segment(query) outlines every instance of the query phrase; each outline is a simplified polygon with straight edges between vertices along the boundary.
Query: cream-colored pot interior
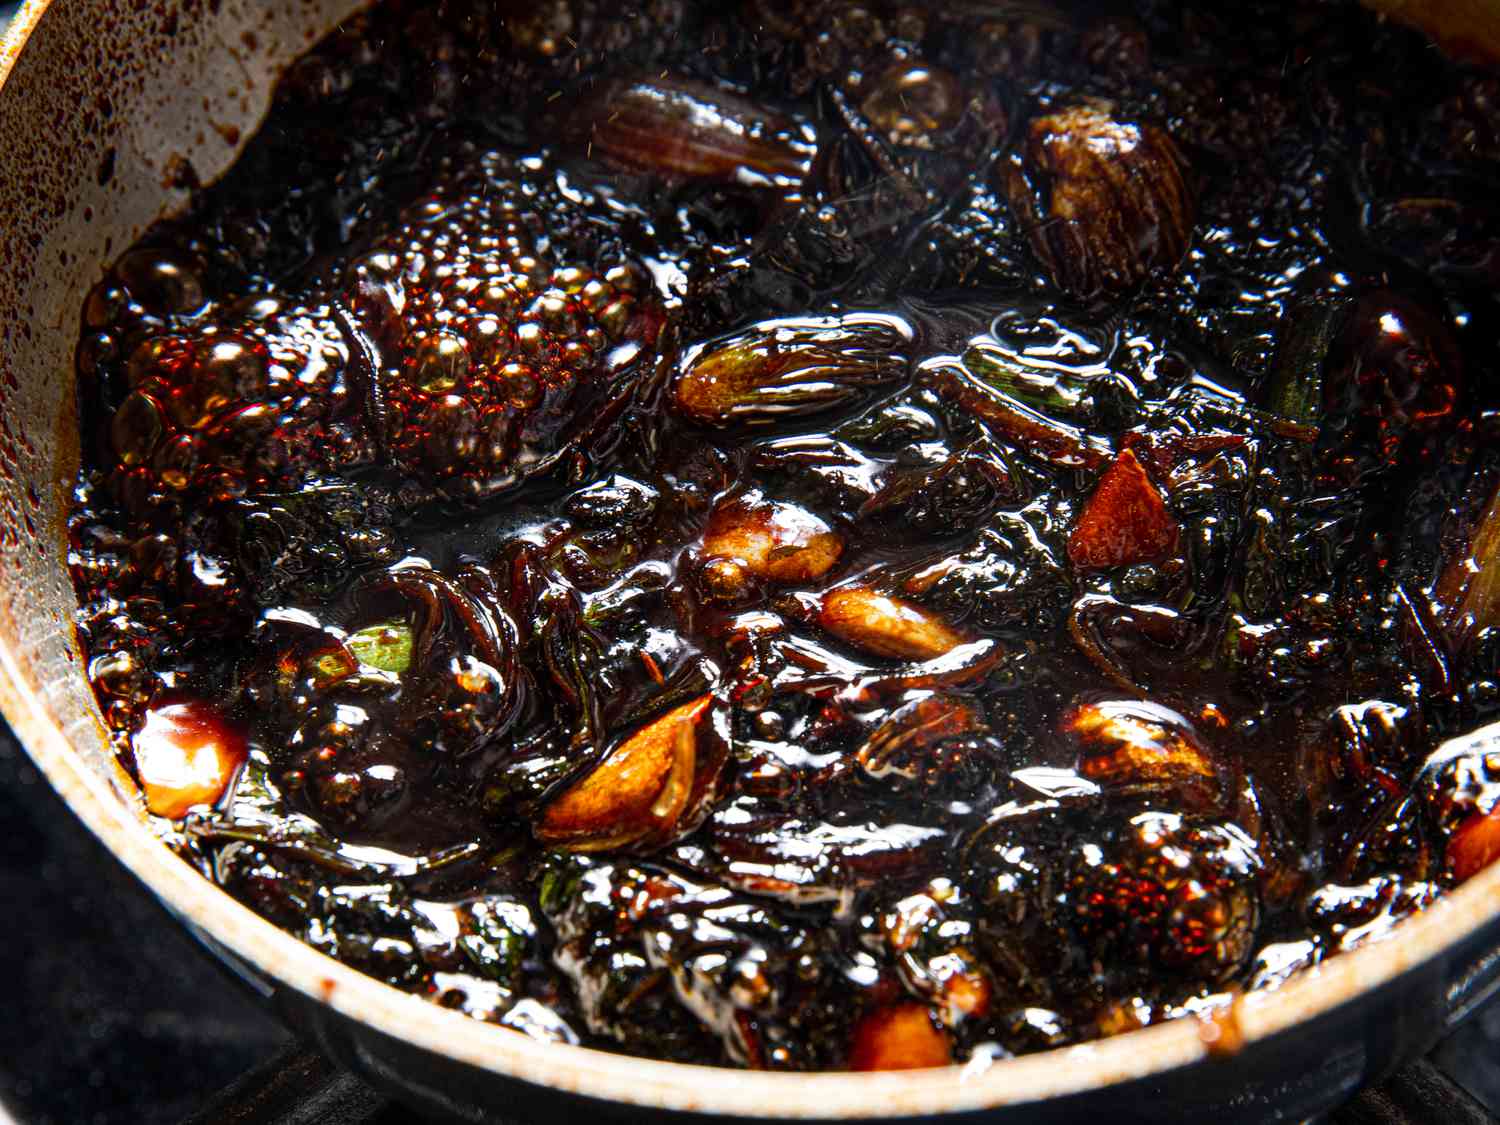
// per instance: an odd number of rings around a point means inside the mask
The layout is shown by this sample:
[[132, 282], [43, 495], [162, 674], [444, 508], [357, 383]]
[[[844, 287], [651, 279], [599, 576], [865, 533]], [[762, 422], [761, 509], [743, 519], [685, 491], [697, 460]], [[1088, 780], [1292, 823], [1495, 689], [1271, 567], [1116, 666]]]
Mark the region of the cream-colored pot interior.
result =
[[[69, 623], [75, 598], [64, 567], [63, 511], [77, 462], [71, 356], [80, 301], [101, 267], [159, 215], [182, 203], [186, 169], [205, 182], [221, 174], [259, 120], [278, 70], [358, 5], [353, 0], [30, 0], [0, 49], [0, 708], [32, 756], [80, 818], [178, 915], [286, 987], [325, 1002], [341, 1013], [438, 1054], [536, 1083], [630, 1103], [754, 1116], [877, 1117], [1011, 1104], [1143, 1076], [1204, 1058], [1214, 1037], [1205, 1027], [1183, 1020], [1110, 1040], [974, 1069], [864, 1075], [752, 1074], [654, 1062], [539, 1042], [473, 1021], [368, 979], [298, 943], [223, 894], [159, 845], [144, 823], [138, 797], [109, 754]], [[1458, 942], [1500, 913], [1500, 865], [1495, 866], [1401, 929], [1396, 938], [1337, 958], [1279, 991], [1242, 1000], [1232, 1013], [1239, 1034], [1249, 1043], [1363, 992]]]

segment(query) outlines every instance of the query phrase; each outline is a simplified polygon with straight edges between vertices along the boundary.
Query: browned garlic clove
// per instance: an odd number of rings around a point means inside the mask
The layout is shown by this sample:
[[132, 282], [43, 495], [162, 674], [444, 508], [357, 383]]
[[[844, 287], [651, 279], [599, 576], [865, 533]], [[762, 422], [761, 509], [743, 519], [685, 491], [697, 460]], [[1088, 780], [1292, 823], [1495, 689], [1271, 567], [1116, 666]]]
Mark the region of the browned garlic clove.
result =
[[844, 549], [844, 541], [825, 521], [798, 505], [765, 499], [759, 492], [751, 492], [720, 503], [710, 516], [701, 549], [704, 557], [738, 560], [750, 574], [761, 580], [778, 583], [800, 583], [821, 578], [836, 564]]
[[713, 727], [713, 696], [704, 695], [656, 718], [623, 741], [592, 770], [550, 803], [533, 830], [542, 843], [572, 851], [591, 852], [623, 847], [656, 847], [697, 826], [705, 815], [726, 756], [726, 748]]
[[132, 736], [131, 743], [137, 775], [150, 813], [172, 819], [180, 819], [194, 807], [212, 805], [220, 799], [247, 756], [246, 738], [215, 707], [202, 701], [188, 700], [155, 705], [146, 714], [142, 727]]
[[966, 642], [967, 638], [951, 627], [939, 616], [917, 604], [864, 587], [845, 587], [829, 591], [820, 599], [817, 623], [829, 632], [857, 648], [876, 655], [907, 660], [929, 660], [946, 655]]

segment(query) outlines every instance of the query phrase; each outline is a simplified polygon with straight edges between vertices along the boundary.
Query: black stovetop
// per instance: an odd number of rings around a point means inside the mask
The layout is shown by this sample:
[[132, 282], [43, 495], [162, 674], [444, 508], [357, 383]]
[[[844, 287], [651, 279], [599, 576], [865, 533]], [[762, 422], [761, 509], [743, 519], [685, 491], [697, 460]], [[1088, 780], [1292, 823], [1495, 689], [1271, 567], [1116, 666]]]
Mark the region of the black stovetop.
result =
[[0, 1099], [23, 1125], [106, 1125], [178, 1122], [239, 1075], [275, 1054], [290, 1038], [242, 989], [223, 974], [196, 944], [74, 818], [0, 724], [0, 941], [0, 963], [8, 967], [8, 1014], [0, 1023]]
[[[222, 971], [80, 824], [35, 770], [5, 728], [0, 725], [0, 902], [5, 908], [0, 937], [0, 963], [10, 967], [9, 1018], [0, 1019], [0, 1102], [23, 1125], [171, 1125], [195, 1118], [218, 1125], [235, 1119], [265, 1125], [303, 1121], [329, 1125], [415, 1125], [416, 1119], [382, 1100], [297, 1046], [245, 990]], [[1448, 1075], [1500, 1119], [1500, 1003], [1493, 1003], [1426, 1059], [1338, 1114], [1339, 1122], [1464, 1121], [1462, 1100], [1442, 1088]], [[313, 1099], [323, 1108], [314, 1117], [296, 1109]], [[1486, 1119], [1476, 1104], [1466, 1120]]]

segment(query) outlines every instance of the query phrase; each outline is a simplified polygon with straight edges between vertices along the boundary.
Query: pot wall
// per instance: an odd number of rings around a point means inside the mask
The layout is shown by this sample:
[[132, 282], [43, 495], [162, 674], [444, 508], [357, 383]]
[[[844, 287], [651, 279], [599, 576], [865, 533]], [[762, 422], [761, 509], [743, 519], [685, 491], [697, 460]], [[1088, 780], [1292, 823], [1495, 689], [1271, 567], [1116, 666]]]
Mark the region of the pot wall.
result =
[[121, 800], [137, 804], [134, 785], [115, 767], [73, 636], [70, 617], [76, 604], [62, 558], [62, 522], [78, 456], [72, 387], [72, 358], [82, 294], [102, 275], [102, 267], [161, 214], [187, 202], [186, 183], [213, 180], [230, 164], [242, 139], [258, 125], [280, 67], [359, 5], [353, 0], [204, 0], [134, 4], [104, 0], [73, 0], [52, 5], [36, 1], [23, 8], [0, 56], [0, 71], [20, 47], [23, 28], [36, 23], [27, 49], [16, 58], [0, 98], [0, 479], [0, 642], [88, 767], [110, 783]]

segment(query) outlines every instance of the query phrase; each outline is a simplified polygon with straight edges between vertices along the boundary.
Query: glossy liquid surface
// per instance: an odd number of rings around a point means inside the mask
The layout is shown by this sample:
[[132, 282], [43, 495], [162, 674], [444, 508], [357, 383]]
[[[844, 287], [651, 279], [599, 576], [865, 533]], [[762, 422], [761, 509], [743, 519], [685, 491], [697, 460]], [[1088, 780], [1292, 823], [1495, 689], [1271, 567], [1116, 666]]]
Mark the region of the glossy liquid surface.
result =
[[1032, 1051], [1203, 1011], [1369, 939], [1500, 855], [1500, 516], [1494, 295], [1500, 155], [1500, 78], [1456, 65], [1354, 6], [1251, 6], [1226, 15], [1161, 3], [1128, 15], [1091, 6], [652, 5], [624, 14], [577, 0], [518, 15], [487, 4], [378, 5], [291, 68], [265, 127], [227, 178], [120, 258], [84, 303], [78, 361], [86, 456], [69, 533], [91, 680], [166, 839], [211, 879], [313, 945], [388, 982], [531, 1035], [661, 1057], [759, 1067], [883, 1069]]

